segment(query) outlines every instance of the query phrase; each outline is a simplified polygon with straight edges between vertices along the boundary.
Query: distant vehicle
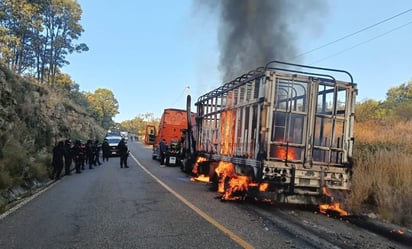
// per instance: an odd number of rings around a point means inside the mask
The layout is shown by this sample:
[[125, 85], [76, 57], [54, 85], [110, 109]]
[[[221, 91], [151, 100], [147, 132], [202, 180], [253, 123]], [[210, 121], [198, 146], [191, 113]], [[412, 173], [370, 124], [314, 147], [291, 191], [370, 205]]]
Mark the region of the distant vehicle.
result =
[[106, 133], [106, 137], [113, 136], [121, 136], [121, 133], [118, 131], [110, 131]]
[[128, 132], [126, 131], [121, 131], [120, 134], [121, 137], [125, 138], [125, 140], [128, 140]]
[[151, 145], [155, 144], [156, 140], [156, 129], [154, 125], [146, 125], [146, 129], [144, 143], [147, 145]]
[[119, 150], [118, 145], [122, 138], [121, 136], [115, 136], [109, 135], [111, 136], [106, 136], [107, 141], [108, 139], [109, 147], [109, 156], [119, 156]]

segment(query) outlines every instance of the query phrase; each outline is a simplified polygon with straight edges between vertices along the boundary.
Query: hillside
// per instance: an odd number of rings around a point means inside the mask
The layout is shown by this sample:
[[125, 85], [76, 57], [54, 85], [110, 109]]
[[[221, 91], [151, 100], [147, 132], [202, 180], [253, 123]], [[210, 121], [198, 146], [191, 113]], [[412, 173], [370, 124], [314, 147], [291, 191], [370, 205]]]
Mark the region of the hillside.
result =
[[58, 141], [69, 138], [82, 140], [91, 139], [101, 139], [106, 132], [95, 121], [85, 108], [73, 101], [69, 96], [62, 91], [45, 84], [39, 84], [12, 74], [8, 69], [0, 66], [0, 189], [2, 193], [0, 197], [0, 210], [9, 200], [14, 198], [10, 190], [12, 186], [31, 186], [34, 180], [42, 182], [48, 179], [51, 168], [51, 149]]

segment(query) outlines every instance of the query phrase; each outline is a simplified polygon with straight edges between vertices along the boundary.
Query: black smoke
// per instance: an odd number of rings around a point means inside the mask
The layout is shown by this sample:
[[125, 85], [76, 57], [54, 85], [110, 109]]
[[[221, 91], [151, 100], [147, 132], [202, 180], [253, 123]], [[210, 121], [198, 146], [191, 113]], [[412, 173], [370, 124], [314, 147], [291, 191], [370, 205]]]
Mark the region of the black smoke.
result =
[[326, 6], [325, 1], [317, 0], [229, 0], [206, 1], [198, 0], [199, 6], [207, 6], [213, 10], [218, 12], [219, 19], [218, 42], [220, 51], [219, 66], [224, 82], [231, 80], [259, 66], [265, 65], [266, 62], [273, 60], [281, 60], [285, 61], [296, 62], [296, 55], [298, 54], [297, 41], [302, 29], [309, 28], [313, 29], [313, 25], [319, 25], [320, 21], [316, 24], [316, 20], [325, 15]]

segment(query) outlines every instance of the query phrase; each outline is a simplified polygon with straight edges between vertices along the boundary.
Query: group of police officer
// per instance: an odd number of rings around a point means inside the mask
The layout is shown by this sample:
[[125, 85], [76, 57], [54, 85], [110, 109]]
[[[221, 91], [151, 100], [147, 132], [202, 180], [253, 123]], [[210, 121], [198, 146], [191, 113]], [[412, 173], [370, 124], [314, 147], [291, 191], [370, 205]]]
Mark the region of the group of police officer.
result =
[[88, 165], [89, 169], [93, 169], [94, 167], [102, 164], [100, 161], [100, 151], [104, 152], [103, 153], [103, 161], [108, 161], [109, 157], [109, 145], [107, 140], [105, 139], [103, 143], [101, 143], [97, 140], [94, 141], [90, 139], [85, 143], [83, 143], [79, 140], [76, 140], [73, 146], [71, 139], [67, 139], [63, 141], [59, 141], [53, 149], [52, 162], [53, 169], [51, 179], [59, 180], [64, 167], [65, 175], [71, 175], [71, 166], [74, 161], [75, 171], [79, 175], [83, 169], [84, 170], [86, 165]]

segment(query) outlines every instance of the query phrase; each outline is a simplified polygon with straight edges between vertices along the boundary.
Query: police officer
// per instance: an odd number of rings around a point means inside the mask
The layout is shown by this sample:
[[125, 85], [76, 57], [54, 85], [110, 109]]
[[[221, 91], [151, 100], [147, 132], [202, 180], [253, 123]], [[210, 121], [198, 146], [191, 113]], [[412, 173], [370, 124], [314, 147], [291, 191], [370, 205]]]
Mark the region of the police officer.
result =
[[93, 141], [89, 139], [86, 144], [86, 150], [87, 160], [89, 165], [89, 169], [93, 169], [93, 165], [95, 165], [94, 158], [94, 154], [95, 148], [94, 150], [94, 145]]
[[101, 145], [100, 145], [98, 140], [95, 140], [94, 147], [94, 161], [96, 166], [99, 165], [101, 165], [100, 159], [100, 155]]
[[57, 145], [53, 148], [52, 163], [53, 169], [51, 178], [55, 180], [59, 180], [64, 164], [63, 157], [64, 159], [65, 150], [65, 146], [63, 141], [59, 141]]
[[129, 152], [128, 147], [125, 141], [125, 138], [122, 138], [118, 145], [120, 157], [120, 167], [123, 168], [123, 164], [125, 168], [129, 168], [129, 166], [127, 164], [127, 160]]
[[64, 148], [65, 148], [64, 152], [65, 170], [65, 175], [70, 175], [70, 170], [72, 162], [72, 146], [71, 141], [72, 140], [69, 139], [65, 140], [65, 144]]
[[81, 163], [81, 169], [83, 170], [85, 169], [86, 157], [86, 153], [87, 153], [86, 149], [86, 145], [85, 143], [81, 143], [81, 155], [80, 153], [81, 157], [80, 159]]
[[83, 159], [83, 150], [81, 147], [81, 141], [76, 139], [75, 144], [72, 150], [73, 152], [73, 157], [75, 165], [75, 169], [77, 174], [81, 173], [81, 170], [80, 170]]
[[109, 160], [110, 146], [109, 147], [108, 139], [105, 138], [103, 143], [102, 144], [103, 161], [104, 163], [104, 161], [108, 161]]
[[165, 159], [167, 151], [167, 146], [165, 138], [164, 140], [163, 138], [159, 145], [160, 157], [160, 165], [164, 165], [165, 161]]

